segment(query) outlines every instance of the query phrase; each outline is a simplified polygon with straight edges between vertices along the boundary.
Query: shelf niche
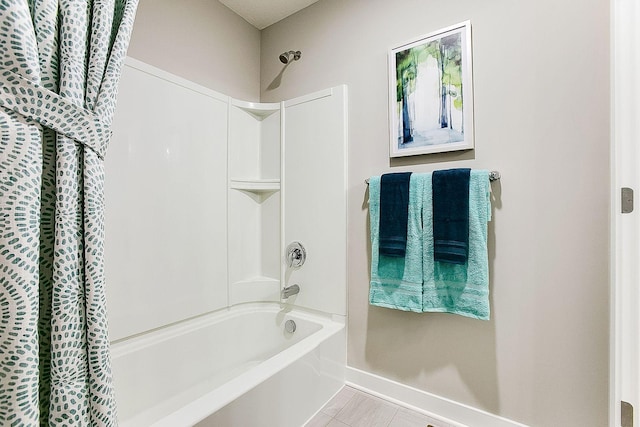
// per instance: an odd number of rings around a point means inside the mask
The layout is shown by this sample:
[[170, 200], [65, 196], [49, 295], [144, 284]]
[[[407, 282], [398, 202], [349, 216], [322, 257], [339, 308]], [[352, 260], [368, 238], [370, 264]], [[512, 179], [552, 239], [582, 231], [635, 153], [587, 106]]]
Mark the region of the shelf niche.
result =
[[233, 189], [256, 193], [272, 193], [280, 190], [280, 179], [259, 179], [255, 180], [235, 179], [231, 179], [229, 185], [230, 188]]
[[229, 261], [230, 305], [251, 301], [278, 301], [280, 286], [280, 229], [281, 205], [280, 198], [281, 148], [281, 103], [253, 103], [231, 99], [229, 109], [228, 169], [229, 177], [228, 211], [229, 225]]

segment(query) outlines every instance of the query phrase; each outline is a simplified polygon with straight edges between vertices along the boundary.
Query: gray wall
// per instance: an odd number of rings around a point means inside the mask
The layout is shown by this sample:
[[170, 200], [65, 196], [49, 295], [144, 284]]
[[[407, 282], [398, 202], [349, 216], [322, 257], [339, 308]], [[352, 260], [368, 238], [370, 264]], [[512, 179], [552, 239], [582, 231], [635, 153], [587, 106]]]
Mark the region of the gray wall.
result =
[[247, 101], [258, 101], [260, 96], [259, 82], [260, 70], [260, 32], [218, 1], [210, 0], [140, 0], [128, 54], [129, 56], [227, 95]]
[[[278, 101], [342, 83], [349, 85], [349, 285], [348, 365], [533, 426], [603, 426], [607, 425], [609, 301], [608, 264], [609, 142], [609, 1], [600, 0], [564, 1], [461, 0], [457, 1], [421, 0], [324, 0], [262, 31], [261, 101]], [[499, 169], [504, 179], [493, 185], [494, 218], [489, 230], [492, 320], [487, 322], [440, 314], [415, 314], [368, 306], [369, 254], [365, 177], [392, 171], [426, 171], [452, 167]], [[423, 156], [390, 161], [388, 155], [387, 92], [387, 49], [418, 36], [470, 18], [473, 28], [476, 150], [469, 152]], [[302, 49], [302, 59], [285, 68], [278, 60], [279, 52]]]
[[[563, 1], [461, 0], [457, 1], [419, 0], [324, 0], [260, 32], [214, 0], [141, 0], [128, 55], [228, 95], [245, 100], [279, 101], [342, 83], [349, 84], [350, 132], [349, 193], [349, 365], [534, 426], [603, 426], [607, 424], [608, 366], [609, 41], [609, 1], [599, 0]], [[497, 168], [504, 178], [493, 186], [494, 221], [489, 225], [492, 321], [482, 322], [451, 315], [405, 313], [367, 305], [370, 250], [368, 243], [365, 177], [392, 171], [427, 171], [452, 167]], [[387, 50], [414, 37], [468, 19], [473, 25], [476, 151], [388, 160], [387, 92]], [[302, 49], [303, 59], [284, 68], [277, 58], [281, 51]]]

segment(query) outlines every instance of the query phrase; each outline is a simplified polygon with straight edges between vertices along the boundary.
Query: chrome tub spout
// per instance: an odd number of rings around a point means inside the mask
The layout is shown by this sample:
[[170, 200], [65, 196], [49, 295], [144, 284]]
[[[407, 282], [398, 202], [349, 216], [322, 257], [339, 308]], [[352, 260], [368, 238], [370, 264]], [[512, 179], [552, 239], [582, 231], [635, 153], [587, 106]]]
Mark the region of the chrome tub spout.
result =
[[281, 295], [283, 299], [286, 299], [290, 297], [299, 293], [300, 289], [299, 285], [295, 284], [294, 285], [286, 287], [282, 289]]

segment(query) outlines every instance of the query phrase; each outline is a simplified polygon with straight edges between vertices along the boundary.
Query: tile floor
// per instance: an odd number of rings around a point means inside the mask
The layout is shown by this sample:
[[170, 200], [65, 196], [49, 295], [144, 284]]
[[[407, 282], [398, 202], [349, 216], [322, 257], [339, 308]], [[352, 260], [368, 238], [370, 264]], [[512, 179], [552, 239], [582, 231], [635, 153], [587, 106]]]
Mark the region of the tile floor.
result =
[[304, 427], [428, 427], [451, 427], [449, 424], [436, 420], [425, 415], [347, 386], [346, 386], [337, 394]]

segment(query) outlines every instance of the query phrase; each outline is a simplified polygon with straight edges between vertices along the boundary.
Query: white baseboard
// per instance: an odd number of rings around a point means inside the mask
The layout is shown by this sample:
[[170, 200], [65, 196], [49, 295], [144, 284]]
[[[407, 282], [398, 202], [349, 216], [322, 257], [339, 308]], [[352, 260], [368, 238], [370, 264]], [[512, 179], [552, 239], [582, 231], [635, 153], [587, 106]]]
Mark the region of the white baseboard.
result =
[[455, 427], [527, 427], [526, 425], [501, 417], [494, 415], [482, 410], [402, 384], [386, 378], [354, 368], [347, 366], [346, 371], [346, 383], [350, 386], [380, 397], [400, 405], [417, 411]]

